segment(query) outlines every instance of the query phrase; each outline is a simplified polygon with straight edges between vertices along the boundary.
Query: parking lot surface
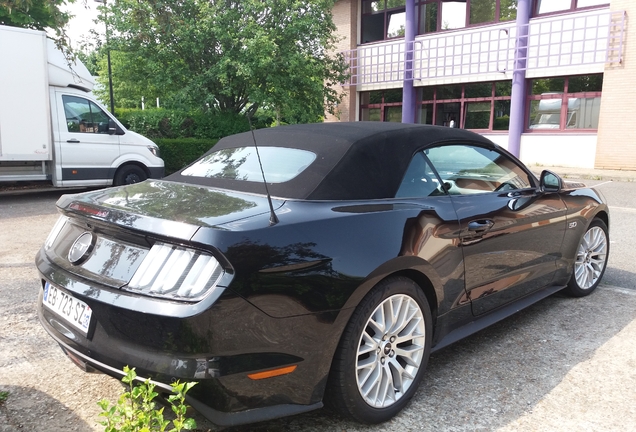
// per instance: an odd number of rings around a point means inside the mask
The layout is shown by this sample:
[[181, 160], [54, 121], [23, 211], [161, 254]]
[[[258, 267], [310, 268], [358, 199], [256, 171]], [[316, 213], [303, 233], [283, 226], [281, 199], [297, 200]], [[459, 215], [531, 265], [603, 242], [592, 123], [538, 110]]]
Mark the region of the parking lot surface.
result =
[[[636, 273], [634, 269], [636, 234], [636, 182], [615, 182], [601, 185], [600, 189], [610, 203], [611, 217], [610, 229], [611, 245], [609, 265], [602, 284], [593, 295], [580, 299], [554, 295], [512, 317], [436, 353], [432, 356], [423, 382], [409, 406], [389, 423], [375, 426], [366, 426], [346, 421], [324, 410], [284, 419], [231, 429], [237, 431], [383, 431], [388, 429], [411, 431], [625, 431], [636, 430]], [[54, 204], [60, 194], [58, 190], [22, 195], [0, 196], [0, 391], [9, 391], [8, 399], [0, 407], [0, 431], [100, 431], [97, 401], [105, 397], [115, 402], [123, 387], [108, 376], [85, 373], [71, 363], [39, 324], [36, 313], [39, 279], [32, 260], [58, 216]], [[197, 415], [200, 430], [219, 430]], [[589, 185], [603, 182], [586, 180]]]

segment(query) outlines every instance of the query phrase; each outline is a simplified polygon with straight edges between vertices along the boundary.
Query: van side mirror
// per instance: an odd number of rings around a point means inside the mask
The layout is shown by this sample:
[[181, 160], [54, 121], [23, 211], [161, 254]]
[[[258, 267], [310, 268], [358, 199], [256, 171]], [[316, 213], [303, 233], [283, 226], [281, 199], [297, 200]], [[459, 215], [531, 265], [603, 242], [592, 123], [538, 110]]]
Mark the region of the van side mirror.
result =
[[113, 119], [109, 119], [108, 130], [109, 135], [122, 135], [124, 134], [120, 127], [115, 122]]
[[561, 178], [556, 174], [548, 170], [543, 170], [541, 174], [540, 181], [540, 185], [541, 191], [546, 192], [558, 192], [562, 190], [563, 186], [563, 182]]

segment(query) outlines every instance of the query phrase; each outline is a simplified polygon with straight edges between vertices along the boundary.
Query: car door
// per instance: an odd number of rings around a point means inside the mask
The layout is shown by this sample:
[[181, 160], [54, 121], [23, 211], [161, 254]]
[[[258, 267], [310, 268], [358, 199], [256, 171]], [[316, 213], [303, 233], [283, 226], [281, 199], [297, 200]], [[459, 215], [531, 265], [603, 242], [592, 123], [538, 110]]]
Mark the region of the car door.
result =
[[120, 154], [119, 141], [118, 135], [109, 133], [109, 126], [110, 116], [93, 101], [77, 95], [56, 93], [56, 98], [59, 108], [57, 117], [59, 134], [57, 138], [61, 152], [62, 180], [65, 186], [79, 184], [83, 181], [93, 181], [97, 179], [102, 179], [106, 185], [113, 176], [113, 164]]
[[556, 193], [543, 193], [538, 189], [535, 178], [510, 156], [496, 149], [469, 144], [455, 144], [435, 147], [426, 151], [427, 156], [438, 173], [444, 189], [450, 194], [460, 225], [460, 238], [464, 259], [464, 278], [467, 295], [475, 315], [480, 315], [551, 284], [556, 270], [556, 261], [560, 255], [565, 229], [566, 206]]

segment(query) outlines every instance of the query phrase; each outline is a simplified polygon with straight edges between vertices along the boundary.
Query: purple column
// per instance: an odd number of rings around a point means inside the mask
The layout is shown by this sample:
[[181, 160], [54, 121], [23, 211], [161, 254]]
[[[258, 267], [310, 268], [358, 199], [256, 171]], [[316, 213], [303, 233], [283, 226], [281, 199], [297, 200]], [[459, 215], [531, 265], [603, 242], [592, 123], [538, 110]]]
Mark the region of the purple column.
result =
[[415, 114], [416, 102], [415, 93], [413, 85], [413, 70], [414, 42], [416, 31], [416, 19], [415, 0], [406, 0], [405, 11], [405, 71], [403, 85], [402, 122], [403, 123], [415, 123]]
[[517, 7], [516, 29], [517, 33], [513, 75], [512, 82], [511, 105], [509, 132], [508, 150], [514, 155], [519, 157], [520, 153], [520, 148], [521, 136], [524, 130], [525, 119], [526, 115], [525, 111], [526, 95], [526, 67], [528, 36], [528, 27], [531, 9], [531, 0], [518, 0]]

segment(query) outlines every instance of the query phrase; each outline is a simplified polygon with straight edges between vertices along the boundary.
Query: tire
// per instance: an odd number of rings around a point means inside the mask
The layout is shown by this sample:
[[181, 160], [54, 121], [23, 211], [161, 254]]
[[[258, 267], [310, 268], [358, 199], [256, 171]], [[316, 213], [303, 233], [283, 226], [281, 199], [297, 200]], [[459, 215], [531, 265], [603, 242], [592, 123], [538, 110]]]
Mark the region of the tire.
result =
[[[326, 395], [326, 403], [345, 416], [363, 423], [374, 424], [389, 420], [405, 407], [415, 392], [421, 380], [429, 358], [432, 336], [432, 319], [429, 305], [422, 289], [410, 279], [400, 277], [384, 280], [370, 291], [355, 310], [344, 332], [334, 358]], [[385, 313], [391, 310], [397, 311], [396, 316], [389, 316]]]
[[147, 179], [148, 177], [144, 169], [136, 165], [124, 165], [118, 169], [114, 177], [114, 185], [116, 186], [127, 185], [141, 182]]
[[607, 225], [601, 220], [595, 217], [590, 224], [581, 239], [578, 248], [572, 274], [567, 286], [563, 291], [567, 294], [574, 297], [582, 297], [591, 294], [598, 286], [602, 278], [606, 268], [609, 255], [609, 239]]

